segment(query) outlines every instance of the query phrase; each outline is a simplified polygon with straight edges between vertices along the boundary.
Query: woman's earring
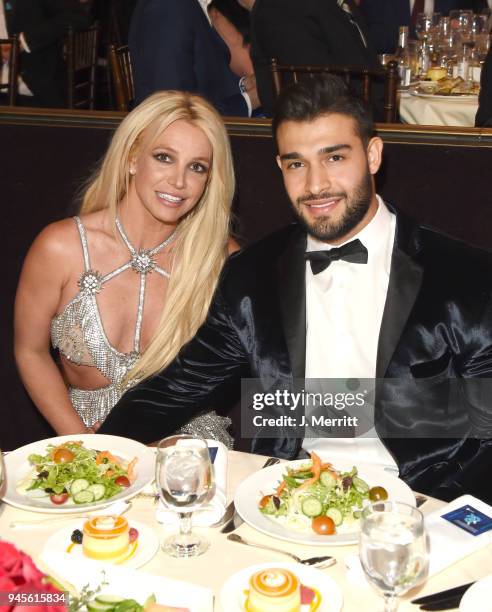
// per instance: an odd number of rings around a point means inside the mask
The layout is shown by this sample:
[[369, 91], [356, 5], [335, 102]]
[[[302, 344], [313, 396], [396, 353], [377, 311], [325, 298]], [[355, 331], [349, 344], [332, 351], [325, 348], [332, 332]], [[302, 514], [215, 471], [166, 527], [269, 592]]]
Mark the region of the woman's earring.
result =
[[136, 171], [134, 169], [130, 169], [130, 175], [132, 175], [132, 176], [136, 174]]

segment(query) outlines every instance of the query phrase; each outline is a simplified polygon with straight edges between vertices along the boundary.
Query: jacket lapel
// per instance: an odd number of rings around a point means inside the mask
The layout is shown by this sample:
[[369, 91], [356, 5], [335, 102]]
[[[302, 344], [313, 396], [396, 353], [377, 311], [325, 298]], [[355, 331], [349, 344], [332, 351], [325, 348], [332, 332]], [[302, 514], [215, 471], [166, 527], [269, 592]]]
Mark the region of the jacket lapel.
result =
[[419, 239], [417, 226], [398, 213], [396, 236], [393, 252], [387, 296], [383, 315], [377, 353], [376, 378], [383, 378], [393, 355], [421, 287], [423, 272], [421, 265], [416, 261], [416, 256], [421, 247]]
[[305, 378], [306, 326], [305, 272], [305, 264], [304, 255], [306, 247], [306, 235], [300, 228], [291, 237], [284, 251], [279, 258], [278, 265], [278, 292], [282, 317], [282, 322], [292, 370], [293, 378]]

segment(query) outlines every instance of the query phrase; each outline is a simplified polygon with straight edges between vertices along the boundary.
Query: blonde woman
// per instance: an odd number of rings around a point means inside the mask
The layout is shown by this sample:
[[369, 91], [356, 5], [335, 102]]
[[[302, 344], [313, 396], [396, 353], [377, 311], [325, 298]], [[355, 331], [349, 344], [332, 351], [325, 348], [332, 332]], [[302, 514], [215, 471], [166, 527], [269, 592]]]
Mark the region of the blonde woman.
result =
[[[114, 135], [107, 154], [84, 194], [80, 216], [51, 224], [38, 235], [26, 257], [17, 292], [15, 311], [15, 358], [26, 389], [43, 415], [59, 435], [94, 431], [109, 413], [126, 387], [163, 369], [193, 336], [205, 318], [227, 252], [236, 248], [229, 238], [230, 208], [235, 186], [231, 151], [225, 127], [218, 113], [202, 97], [169, 90], [149, 97], [125, 118]], [[196, 427], [206, 427], [207, 437], [222, 427], [221, 417], [209, 414]], [[50, 340], [60, 355], [58, 366], [50, 355]]]

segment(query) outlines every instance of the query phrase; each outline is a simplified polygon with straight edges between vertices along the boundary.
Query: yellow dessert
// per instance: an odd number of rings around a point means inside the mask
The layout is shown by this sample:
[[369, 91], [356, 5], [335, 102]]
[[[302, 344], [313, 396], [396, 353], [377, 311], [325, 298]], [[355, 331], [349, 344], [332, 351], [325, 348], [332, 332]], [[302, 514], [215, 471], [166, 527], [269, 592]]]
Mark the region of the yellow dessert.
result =
[[82, 544], [83, 554], [90, 558], [100, 560], [109, 561], [116, 563], [127, 556], [130, 542], [129, 537], [129, 526], [127, 520], [121, 516], [97, 516], [85, 522], [83, 529], [83, 533]]
[[278, 568], [268, 568], [257, 572], [251, 576], [249, 583], [250, 587], [247, 608], [249, 612], [299, 612], [301, 608], [301, 587], [299, 579], [289, 570]]

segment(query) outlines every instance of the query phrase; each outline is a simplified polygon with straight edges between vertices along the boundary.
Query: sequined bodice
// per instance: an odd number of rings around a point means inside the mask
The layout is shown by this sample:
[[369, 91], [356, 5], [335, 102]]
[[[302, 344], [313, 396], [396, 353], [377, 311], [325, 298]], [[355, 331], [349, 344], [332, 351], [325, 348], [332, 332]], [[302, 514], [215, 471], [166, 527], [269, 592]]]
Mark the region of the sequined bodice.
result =
[[[81, 240], [84, 262], [84, 270], [78, 282], [80, 292], [70, 301], [62, 312], [54, 317], [51, 324], [51, 343], [70, 361], [76, 364], [96, 367], [112, 384], [119, 384], [129, 369], [133, 367], [140, 354], [140, 342], [147, 273], [153, 270], [168, 278], [168, 273], [155, 264], [153, 256], [167, 245], [174, 236], [171, 236], [152, 250], [144, 250], [137, 252], [130, 243], [118, 219], [117, 227], [131, 255], [131, 260], [104, 276], [91, 268], [85, 229], [79, 217], [75, 217]], [[96, 299], [97, 295], [111, 279], [130, 268], [140, 275], [140, 288], [133, 350], [128, 353], [122, 353], [113, 347], [105, 334]]]

